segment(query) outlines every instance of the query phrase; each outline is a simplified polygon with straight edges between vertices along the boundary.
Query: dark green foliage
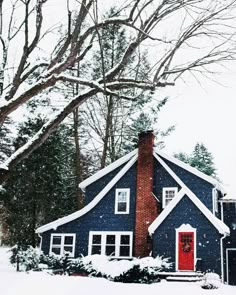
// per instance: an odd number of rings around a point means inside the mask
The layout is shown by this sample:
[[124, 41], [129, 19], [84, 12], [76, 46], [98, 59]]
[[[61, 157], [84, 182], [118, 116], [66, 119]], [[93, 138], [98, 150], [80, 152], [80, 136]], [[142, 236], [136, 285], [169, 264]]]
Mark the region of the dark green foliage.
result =
[[133, 267], [119, 276], [114, 278], [115, 283], [116, 282], [131, 283], [143, 283], [148, 284], [161, 281], [160, 280], [160, 279], [156, 273], [148, 271], [148, 268], [140, 268], [140, 265], [134, 265]]
[[12, 134], [10, 128], [12, 122], [10, 118], [7, 118], [2, 125], [1, 127], [0, 125], [0, 163], [4, 161], [12, 152]]
[[216, 169], [214, 163], [213, 157], [212, 155], [204, 145], [203, 143], [197, 143], [194, 148], [193, 152], [189, 155], [182, 153], [174, 154], [175, 157], [184, 162], [188, 164], [209, 176], [216, 177]]
[[[68, 214], [76, 210], [76, 199], [73, 193], [73, 166], [72, 159], [74, 151], [70, 138], [70, 131], [66, 126], [62, 125], [51, 135], [45, 143], [17, 166], [11, 177], [4, 186], [5, 191], [0, 196], [2, 202], [8, 213], [7, 222], [9, 235], [8, 240], [8, 244], [30, 245], [35, 246], [37, 243], [37, 237], [34, 229], [41, 225]], [[39, 116], [35, 121], [30, 119], [19, 128], [19, 134], [14, 143], [16, 149], [23, 145], [29, 137], [37, 131], [44, 122]]]
[[10, 250], [12, 253], [12, 255], [10, 257], [10, 262], [14, 265], [16, 265], [16, 270], [19, 271], [29, 271], [29, 270], [38, 268], [38, 265], [40, 261], [39, 251], [30, 246], [24, 245], [25, 246], [16, 245], [15, 246], [10, 249]]

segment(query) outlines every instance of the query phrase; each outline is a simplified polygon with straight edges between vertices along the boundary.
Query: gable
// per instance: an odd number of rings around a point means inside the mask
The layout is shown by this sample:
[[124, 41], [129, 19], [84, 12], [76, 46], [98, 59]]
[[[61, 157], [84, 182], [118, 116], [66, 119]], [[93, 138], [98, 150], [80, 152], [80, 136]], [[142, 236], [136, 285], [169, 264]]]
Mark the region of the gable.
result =
[[187, 172], [191, 173], [192, 175], [201, 179], [217, 188], [218, 190], [222, 192], [222, 194], [225, 194], [225, 192], [223, 188], [219, 182], [215, 179], [207, 175], [193, 167], [183, 162], [172, 156], [167, 155], [161, 151], [156, 148], [154, 150], [154, 156], [155, 154], [157, 155], [163, 159], [169, 165], [173, 167], [173, 171], [175, 166], [177, 170], [179, 167], [179, 170], [178, 170], [181, 176], [181, 170], [182, 172], [182, 173]]
[[90, 177], [86, 179], [82, 182], [79, 185], [79, 186], [82, 190], [84, 189], [91, 184], [104, 176], [108, 174], [112, 171], [123, 165], [128, 162], [131, 158], [138, 154], [138, 150], [136, 149], [131, 152], [117, 160], [106, 167], [100, 170], [96, 173], [94, 174]]
[[[153, 234], [155, 231], [163, 222], [176, 207], [178, 204], [185, 196], [189, 198], [191, 201], [196, 207], [221, 234], [229, 234], [230, 232], [229, 228], [220, 220], [214, 216], [195, 195], [186, 187], [181, 189], [175, 197], [150, 226], [149, 229], [149, 234]], [[179, 214], [183, 214], [185, 213], [181, 211], [177, 213]]]
[[55, 229], [60, 226], [62, 225], [70, 222], [85, 215], [86, 214], [96, 206], [107, 194], [116, 184], [128, 171], [133, 165], [137, 160], [137, 155], [136, 153], [126, 164], [111, 180], [94, 198], [90, 203], [80, 210], [77, 211], [69, 215], [42, 226], [37, 229], [35, 233], [41, 233], [47, 231], [51, 229]]

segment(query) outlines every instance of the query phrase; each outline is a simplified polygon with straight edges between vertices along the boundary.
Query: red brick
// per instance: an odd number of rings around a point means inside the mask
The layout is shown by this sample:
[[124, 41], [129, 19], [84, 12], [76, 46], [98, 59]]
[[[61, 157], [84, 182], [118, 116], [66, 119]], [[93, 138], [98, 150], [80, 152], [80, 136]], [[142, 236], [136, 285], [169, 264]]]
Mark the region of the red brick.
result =
[[153, 188], [153, 152], [154, 136], [151, 131], [149, 131], [140, 134], [138, 148], [139, 148], [138, 155], [137, 178], [136, 210], [135, 233], [134, 253], [136, 257], [143, 257], [148, 256], [151, 250], [151, 244], [148, 240], [148, 228], [150, 225], [156, 218], [158, 214], [157, 206], [157, 202], [152, 194]]

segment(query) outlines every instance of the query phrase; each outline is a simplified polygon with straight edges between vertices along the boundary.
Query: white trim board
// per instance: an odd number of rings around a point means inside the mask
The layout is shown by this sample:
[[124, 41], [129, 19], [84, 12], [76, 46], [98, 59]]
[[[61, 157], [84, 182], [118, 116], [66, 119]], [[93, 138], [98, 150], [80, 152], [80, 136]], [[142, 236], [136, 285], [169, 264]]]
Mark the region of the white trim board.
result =
[[132, 157], [138, 154], [138, 149], [136, 149], [131, 152], [117, 160], [106, 167], [100, 170], [96, 173], [94, 174], [90, 177], [86, 179], [78, 185], [83, 190], [89, 185], [117, 168], [122, 165], [129, 161]]
[[153, 234], [155, 231], [160, 225], [176, 206], [185, 195], [188, 197], [205, 216], [215, 227], [221, 234], [229, 234], [230, 232], [229, 228], [222, 221], [215, 217], [205, 205], [188, 189], [184, 188], [182, 188], [172, 201], [171, 201], [161, 213], [154, 221], [149, 227], [148, 230], [150, 234]]
[[187, 195], [190, 199], [196, 206], [206, 217], [216, 228], [221, 234], [229, 234], [230, 232], [229, 228], [223, 222], [213, 215], [211, 211], [200, 201], [197, 197], [182, 181], [166, 163], [156, 154], [153, 155], [166, 170], [175, 180], [182, 188], [181, 189], [174, 198], [165, 208], [149, 227], [149, 234], [153, 234], [157, 228], [164, 220], [175, 207], [178, 203], [184, 196], [185, 195]]
[[156, 148], [154, 148], [154, 155], [155, 157], [155, 153], [165, 159], [186, 170], [191, 173], [208, 182], [212, 184], [224, 194], [225, 194], [225, 190], [224, 190], [219, 182], [215, 179], [207, 175], [193, 167], [183, 162], [172, 156], [170, 156], [164, 153], [158, 149]]
[[136, 153], [131, 159], [117, 174], [94, 198], [89, 204], [80, 210], [77, 211], [69, 215], [56, 220], [52, 222], [42, 226], [36, 229], [36, 233], [41, 233], [47, 231], [51, 229], [55, 229], [59, 226], [74, 220], [86, 214], [87, 213], [97, 205], [101, 200], [110, 190], [120, 179], [132, 166], [137, 160], [138, 156]]

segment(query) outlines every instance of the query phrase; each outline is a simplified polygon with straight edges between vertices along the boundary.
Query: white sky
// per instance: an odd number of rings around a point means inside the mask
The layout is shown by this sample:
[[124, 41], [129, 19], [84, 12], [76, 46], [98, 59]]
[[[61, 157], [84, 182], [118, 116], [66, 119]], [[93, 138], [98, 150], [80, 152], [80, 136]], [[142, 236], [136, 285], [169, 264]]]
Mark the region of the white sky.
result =
[[181, 82], [177, 83], [176, 87], [166, 89], [165, 94], [170, 97], [167, 104], [160, 113], [160, 128], [163, 129], [175, 123], [177, 129], [165, 140], [166, 144], [165, 151], [170, 154], [174, 152], [181, 152], [191, 153], [196, 143], [201, 142], [205, 145], [212, 154], [214, 158], [218, 176], [225, 185], [226, 191], [236, 193], [235, 173], [236, 159], [236, 138], [235, 134], [236, 118], [236, 99], [235, 95], [236, 91], [236, 85], [234, 82], [236, 78], [236, 64], [232, 64], [228, 74], [223, 74], [217, 77], [217, 81], [223, 81], [224, 86], [218, 85], [217, 83], [202, 79], [200, 85], [196, 83], [188, 85]]

